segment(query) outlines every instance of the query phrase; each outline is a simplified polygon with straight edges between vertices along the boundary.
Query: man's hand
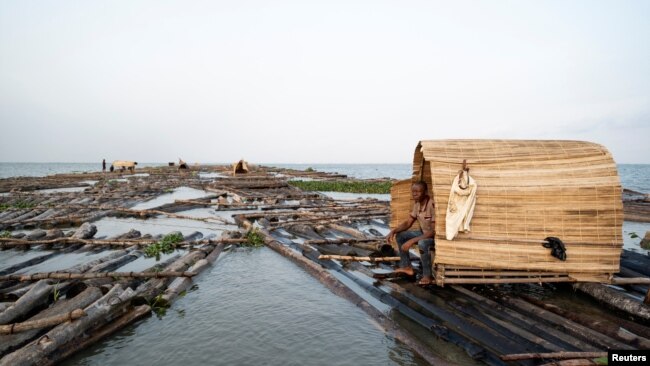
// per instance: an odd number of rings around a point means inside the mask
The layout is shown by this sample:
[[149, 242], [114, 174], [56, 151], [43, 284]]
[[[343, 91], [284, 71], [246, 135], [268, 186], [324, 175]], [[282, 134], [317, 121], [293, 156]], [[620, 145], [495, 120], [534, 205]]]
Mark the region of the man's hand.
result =
[[[402, 245], [402, 250], [404, 251], [408, 251], [412, 246], [418, 242], [418, 240], [410, 239], [412, 240], [407, 241], [406, 243]], [[420, 238], [416, 238], [414, 239], [418, 239]]]
[[391, 243], [395, 238], [396, 232], [393, 230], [392, 230], [387, 234], [386, 238], [386, 242], [390, 245]]

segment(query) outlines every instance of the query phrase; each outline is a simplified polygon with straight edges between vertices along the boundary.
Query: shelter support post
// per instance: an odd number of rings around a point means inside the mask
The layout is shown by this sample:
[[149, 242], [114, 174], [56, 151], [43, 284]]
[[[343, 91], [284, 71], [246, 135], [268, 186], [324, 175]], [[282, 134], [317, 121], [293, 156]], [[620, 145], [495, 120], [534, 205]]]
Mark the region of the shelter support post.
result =
[[435, 277], [436, 285], [441, 286], [439, 287], [444, 287], [444, 280], [445, 272], [444, 265], [440, 264], [436, 265], [435, 266]]

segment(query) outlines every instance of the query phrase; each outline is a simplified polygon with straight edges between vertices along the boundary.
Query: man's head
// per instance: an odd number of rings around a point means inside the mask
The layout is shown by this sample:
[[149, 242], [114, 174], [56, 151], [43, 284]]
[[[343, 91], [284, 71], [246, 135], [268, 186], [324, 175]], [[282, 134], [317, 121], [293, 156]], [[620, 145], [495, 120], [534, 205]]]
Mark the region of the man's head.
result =
[[418, 182], [412, 184], [411, 190], [412, 196], [415, 201], [418, 202], [422, 201], [426, 197], [428, 190], [428, 188], [426, 182], [422, 181], [418, 181]]

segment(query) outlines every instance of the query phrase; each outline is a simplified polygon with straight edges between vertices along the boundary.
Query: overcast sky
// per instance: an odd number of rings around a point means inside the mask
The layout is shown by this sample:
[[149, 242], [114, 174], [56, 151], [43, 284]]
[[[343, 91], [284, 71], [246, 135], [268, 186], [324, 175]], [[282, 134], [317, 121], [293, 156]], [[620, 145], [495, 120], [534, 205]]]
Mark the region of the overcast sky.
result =
[[86, 162], [121, 159], [145, 162], [175, 161], [179, 156], [190, 163], [229, 162], [242, 158], [257, 163], [410, 163], [416, 143], [421, 139], [474, 138], [577, 139], [604, 143], [618, 163], [650, 163], [650, 1], [279, 1], [16, 1], [0, 1], [0, 162]]

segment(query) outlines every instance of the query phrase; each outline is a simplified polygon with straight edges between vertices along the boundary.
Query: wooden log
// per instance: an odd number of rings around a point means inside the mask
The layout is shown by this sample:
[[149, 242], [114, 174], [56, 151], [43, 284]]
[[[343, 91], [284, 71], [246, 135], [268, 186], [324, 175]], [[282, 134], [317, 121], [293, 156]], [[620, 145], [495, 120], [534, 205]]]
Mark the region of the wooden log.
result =
[[[515, 311], [464, 287], [455, 285], [451, 288], [472, 300], [487, 313], [495, 313], [508, 320], [508, 322], [523, 329], [526, 329], [535, 334], [561, 347], [565, 350], [569, 350], [573, 348], [577, 350], [590, 351], [597, 351], [598, 349], [592, 345], [570, 335], [553, 327], [554, 323], [538, 322], [534, 319], [522, 313]], [[550, 351], [554, 348], [547, 347]]]
[[366, 238], [362, 239], [348, 238], [342, 238], [340, 239], [329, 239], [311, 240], [307, 240], [303, 243], [308, 244], [314, 244], [318, 245], [323, 244], [342, 244], [363, 243], [367, 242], [371, 243], [375, 243], [379, 241], [377, 238]]
[[142, 235], [140, 231], [134, 229], [130, 229], [128, 232], [111, 237], [110, 240], [120, 240], [139, 239]]
[[[620, 267], [619, 273], [618, 274], [622, 277], [627, 277], [625, 278], [634, 277], [647, 277], [642, 274], [625, 267]], [[650, 286], [644, 285], [626, 285], [625, 287], [634, 291], [644, 294], [650, 289]]]
[[59, 325], [48, 332], [36, 341], [0, 359], [0, 366], [12, 366], [33, 365], [38, 364], [44, 359], [61, 347], [73, 341], [87, 330], [99, 324], [105, 324], [109, 322], [114, 318], [122, 314], [129, 304], [134, 292], [129, 288], [123, 290], [120, 285], [115, 285], [107, 294], [85, 309], [87, 316], [80, 318], [73, 322], [67, 322]]
[[[190, 287], [192, 282], [191, 278], [177, 278], [172, 281], [164, 292], [160, 300], [161, 304], [164, 306], [169, 306], [173, 300]], [[189, 271], [197, 274], [204, 270], [208, 265], [214, 263], [224, 248], [224, 243], [219, 243], [206, 257], [195, 262], [188, 270]]]
[[[66, 270], [66, 272], [75, 273], [79, 273], [96, 271], [100, 269], [104, 269], [107, 268], [101, 264], [106, 263], [114, 263], [113, 260], [129, 254], [129, 250], [119, 250], [121, 251], [116, 251], [100, 258], [73, 266]], [[2, 294], [2, 297], [5, 298], [14, 300], [19, 298], [31, 288], [35, 284], [29, 284], [26, 282], [21, 283], [20, 282], [12, 289], [8, 289], [9, 291]], [[69, 284], [68, 282], [58, 283], [57, 288], [65, 290]], [[15, 283], [18, 281], [0, 281], [0, 286], [4, 283]]]
[[613, 308], [626, 313], [640, 320], [646, 324], [650, 324], [650, 306], [644, 304], [636, 301], [612, 289], [600, 284], [590, 283], [575, 283], [574, 288]]
[[89, 239], [93, 237], [97, 231], [97, 230], [96, 226], [87, 222], [82, 224], [72, 236], [73, 239]]
[[646, 277], [627, 278], [615, 277], [611, 279], [610, 283], [612, 284], [619, 285], [640, 284], [646, 284], [646, 285], [650, 284], [650, 278]]
[[543, 320], [552, 323], [558, 328], [575, 337], [595, 345], [601, 349], [633, 349], [633, 347], [611, 338], [579, 324], [536, 306], [526, 302], [521, 299], [506, 296], [501, 298], [506, 304], [534, 318]]
[[35, 265], [43, 262], [55, 256], [60, 254], [56, 252], [51, 253], [36, 257], [11, 266], [1, 271], [0, 272], [0, 276], [8, 275], [17, 271], [21, 269]]
[[356, 239], [366, 239], [366, 235], [360, 231], [354, 228], [346, 226], [333, 223], [326, 226], [334, 230], [348, 235]]
[[621, 256], [621, 267], [625, 267], [642, 274], [650, 277], [650, 257], [639, 253], [633, 252], [629, 250], [623, 250]]
[[292, 225], [286, 228], [287, 231], [297, 236], [305, 238], [309, 240], [321, 240], [324, 238], [314, 230], [311, 226], [302, 224], [295, 224], [297, 225]]
[[[153, 278], [138, 286], [135, 291], [136, 293], [136, 298], [134, 301], [138, 304], [148, 303], [152, 300], [165, 289], [171, 280], [171, 276], [164, 278]], [[178, 271], [186, 269], [192, 264], [198, 261], [206, 256], [206, 251], [215, 249], [213, 245], [207, 245], [201, 250], [187, 253], [164, 269], [166, 271]]]
[[315, 225], [318, 224], [324, 224], [346, 222], [361, 220], [378, 219], [386, 219], [388, 213], [381, 213], [379, 214], [371, 214], [349, 215], [338, 218], [322, 218], [306, 219], [289, 221], [285, 222], [271, 223], [273, 228], [282, 228], [300, 223], [311, 223]]
[[71, 356], [71, 355], [84, 349], [130, 324], [151, 313], [151, 307], [148, 305], [140, 305], [130, 310], [118, 318], [112, 321], [108, 324], [96, 330], [92, 331], [88, 337], [74, 342], [70, 342], [66, 345], [58, 349], [41, 363], [43, 365], [54, 365]]
[[348, 261], [357, 261], [378, 262], [393, 262], [400, 261], [400, 257], [362, 257], [352, 256], [330, 255], [320, 255], [317, 259], [324, 260], [331, 260], [329, 259]]
[[351, 256], [368, 257], [373, 256], [379, 253], [359, 248], [346, 245], [337, 245], [327, 244], [325, 245], [310, 245], [322, 253], [328, 255]]
[[39, 229], [32, 232], [26, 236], [26, 239], [30, 241], [38, 240], [43, 238], [47, 236], [47, 232]]
[[49, 285], [46, 281], [39, 281], [28, 291], [15, 302], [15, 303], [0, 314], [0, 324], [8, 324], [26, 315], [34, 309], [44, 305], [48, 302], [48, 298], [52, 292], [53, 286]]
[[[70, 312], [74, 309], [79, 308], [85, 308], [103, 296], [101, 292], [97, 287], [89, 287], [76, 296], [57, 301], [51, 306], [32, 317], [28, 320], [37, 320]], [[34, 329], [36, 330], [26, 331], [18, 334], [8, 335], [0, 335], [0, 357], [7, 353], [15, 350], [21, 347], [42, 333], [44, 329]]]
[[[444, 327], [444, 332], [439, 334], [435, 328], [431, 330], [443, 339], [464, 348], [473, 358], [478, 358], [489, 364], [499, 364], [498, 355], [504, 352], [538, 350], [548, 350], [544, 346], [528, 341], [515, 333], [491, 323], [481, 324], [486, 319], [476, 319], [449, 305], [436, 299], [435, 304], [413, 294], [401, 286], [387, 281], [384, 285], [390, 289], [390, 294], [416, 312], [439, 321], [437, 328]], [[476, 348], [481, 349], [478, 354]]]
[[607, 357], [607, 352], [553, 352], [551, 353], [533, 353], [515, 354], [503, 355], [499, 357], [504, 361], [512, 361], [534, 359], [561, 359], [584, 358], [594, 358]]
[[569, 360], [564, 360], [556, 361], [548, 363], [545, 363], [539, 366], [593, 366], [598, 364], [593, 361], [594, 360], [588, 359], [567, 359]]
[[[191, 286], [192, 280], [189, 278], [177, 278], [172, 281], [164, 292], [160, 300], [163, 306], [168, 306], [171, 302], [188, 288]], [[199, 260], [191, 266], [188, 270], [194, 273], [199, 273], [210, 263], [205, 258]]]
[[375, 241], [376, 242], [356, 243], [351, 243], [350, 246], [361, 249], [367, 250], [378, 254], [383, 257], [391, 257], [395, 255], [395, 251], [393, 247], [385, 242]]
[[[111, 272], [137, 259], [144, 254], [138, 250], [128, 249], [126, 254], [117, 258], [103, 262], [89, 269], [87, 272]], [[59, 272], [66, 273], [63, 271], [57, 271]]]
[[216, 261], [226, 245], [222, 242], [217, 245], [217, 247], [205, 258], [209, 263], [213, 264]]
[[60, 324], [67, 321], [72, 321], [87, 315], [82, 309], [76, 309], [68, 313], [42, 319], [26, 321], [21, 323], [15, 323], [4, 325], [0, 325], [0, 334], [12, 334], [26, 331], [34, 329], [40, 329]]
[[0, 313], [1, 313], [5, 310], [11, 306], [13, 306], [13, 302], [0, 302]]
[[195, 231], [189, 235], [183, 236], [183, 241], [186, 242], [195, 242], [204, 237], [202, 233], [198, 231]]
[[[594, 319], [594, 317], [581, 313], [576, 313], [542, 301], [526, 295], [518, 295], [528, 302], [587, 327], [588, 327], [608, 336], [618, 340], [632, 345], [640, 349], [650, 349], [650, 340], [644, 337], [649, 334], [650, 329], [641, 325], [622, 319], [619, 319], [615, 322], [604, 320]], [[634, 333], [639, 332], [639, 334]]]
[[[487, 302], [476, 301], [473, 296], [466, 296], [451, 289], [436, 289], [434, 296], [424, 293], [426, 291], [409, 284], [410, 291], [405, 288], [396, 290], [397, 284], [393, 284], [390, 288], [429, 310], [436, 311], [443, 316], [447, 312], [446, 318], [457, 318], [463, 321], [457, 324], [460, 333], [466, 333], [480, 343], [500, 354], [509, 341], [514, 342], [517, 346], [509, 345], [508, 349], [512, 352], [517, 349], [540, 352], [580, 349], [579, 342], [569, 343], [567, 337], [558, 337], [556, 332], [550, 331], [541, 324], [529, 318], [522, 322], [519, 317], [513, 316], [499, 307], [485, 306]], [[481, 328], [486, 328], [495, 335], [481, 335]], [[473, 326], [480, 329], [472, 330]], [[489, 345], [496, 341], [494, 346]], [[480, 298], [479, 294], [474, 294]]]
[[[93, 246], [112, 246], [125, 247], [149, 245], [157, 242], [157, 240], [141, 238], [143, 239], [106, 240], [94, 239], [96, 240], [86, 239], [62, 238], [47, 240], [28, 241], [23, 239], [7, 238], [0, 238], [0, 248], [19, 247], [27, 247], [35, 245], [66, 244], [81, 244]], [[220, 242], [234, 244], [246, 242], [246, 239], [234, 239], [206, 239], [193, 242], [184, 241], [176, 244], [176, 247], [181, 247], [194, 246], [204, 244], [215, 244]]]
[[124, 277], [147, 278], [181, 277], [191, 277], [196, 275], [196, 273], [188, 271], [165, 271], [163, 272], [102, 272], [84, 273], [58, 272], [38, 273], [26, 275], [14, 275], [0, 276], [0, 281], [12, 280], [25, 281], [33, 281], [47, 279], [63, 279], [67, 280], [76, 279], [86, 279], [109, 278], [113, 277], [117, 278]]
[[[179, 254], [177, 254], [170, 257], [166, 260], [161, 262], [158, 262], [152, 266], [142, 271], [144, 272], [157, 272], [162, 271], [176, 261], [181, 257]], [[151, 279], [135, 278], [130, 278], [128, 277], [123, 279], [118, 282], [125, 288], [129, 287], [135, 289], [139, 286], [146, 281], [152, 281]]]

